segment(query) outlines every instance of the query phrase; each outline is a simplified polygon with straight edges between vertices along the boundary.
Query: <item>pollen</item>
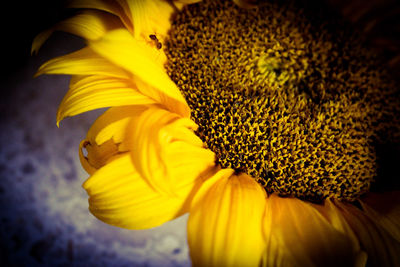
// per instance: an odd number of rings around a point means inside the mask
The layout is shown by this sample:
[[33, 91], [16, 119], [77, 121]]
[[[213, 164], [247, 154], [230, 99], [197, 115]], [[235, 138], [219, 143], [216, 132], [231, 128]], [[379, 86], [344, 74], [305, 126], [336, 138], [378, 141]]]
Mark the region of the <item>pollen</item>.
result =
[[174, 16], [169, 36], [163, 46], [168, 58], [166, 68], [170, 77], [178, 86], [192, 110], [192, 118], [199, 126], [197, 134], [209, 149], [216, 153], [218, 165], [251, 175], [270, 193], [275, 192], [283, 196], [292, 196], [316, 202], [329, 197], [352, 201], [369, 190], [377, 175], [376, 145], [389, 140], [399, 141], [400, 104], [396, 85], [378, 65], [377, 59], [369, 50], [362, 47], [360, 37], [350, 32], [344, 22], [326, 19], [329, 17], [313, 8], [312, 13], [293, 4], [266, 3], [254, 9], [243, 9], [228, 1], [206, 1], [188, 6]]

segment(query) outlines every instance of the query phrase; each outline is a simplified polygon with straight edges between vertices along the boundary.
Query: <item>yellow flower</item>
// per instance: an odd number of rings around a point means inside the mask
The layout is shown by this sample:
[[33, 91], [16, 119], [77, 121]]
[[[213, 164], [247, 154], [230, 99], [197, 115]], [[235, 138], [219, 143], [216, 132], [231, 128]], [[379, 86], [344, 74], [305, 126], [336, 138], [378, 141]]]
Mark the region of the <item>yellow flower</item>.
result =
[[78, 51], [51, 60], [41, 66], [37, 74], [68, 74], [72, 76], [69, 90], [60, 105], [57, 115], [57, 125], [63, 118], [99, 108], [111, 107], [96, 120], [81, 143], [79, 153], [82, 165], [91, 176], [83, 185], [89, 196], [89, 210], [99, 219], [112, 225], [130, 229], [144, 229], [158, 226], [188, 212], [188, 239], [191, 258], [194, 266], [358, 266], [400, 266], [400, 215], [399, 192], [383, 193], [369, 192], [378, 172], [374, 146], [388, 140], [399, 141], [398, 106], [395, 87], [381, 70], [364, 65], [373, 60], [367, 51], [343, 33], [336, 35], [330, 31], [332, 24], [314, 24], [307, 19], [310, 14], [294, 5], [282, 5], [256, 1], [212, 1], [180, 0], [174, 1], [152, 0], [75, 0], [70, 7], [82, 9], [80, 13], [42, 33], [34, 40], [32, 52], [36, 52], [53, 31], [61, 30], [83, 37], [88, 45]]

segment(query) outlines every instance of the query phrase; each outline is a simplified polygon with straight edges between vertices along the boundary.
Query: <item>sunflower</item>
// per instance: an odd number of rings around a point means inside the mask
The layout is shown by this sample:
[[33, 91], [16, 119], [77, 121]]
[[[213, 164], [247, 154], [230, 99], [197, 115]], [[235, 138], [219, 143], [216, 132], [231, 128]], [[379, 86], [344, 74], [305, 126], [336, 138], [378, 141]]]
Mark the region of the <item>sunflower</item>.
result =
[[94, 216], [111, 225], [131, 229], [145, 229], [158, 226], [185, 213], [189, 213], [187, 229], [191, 260], [195, 266], [377, 266], [400, 266], [400, 213], [399, 192], [373, 192], [383, 180], [380, 174], [378, 147], [399, 144], [399, 100], [397, 86], [369, 50], [362, 46], [361, 37], [351, 32], [346, 23], [337, 20], [314, 5], [304, 7], [295, 2], [236, 1], [156, 0], [76, 0], [70, 4], [78, 13], [37, 36], [31, 49], [35, 53], [52, 33], [59, 30], [77, 35], [87, 40], [87, 45], [76, 52], [52, 59], [41, 66], [37, 74], [71, 74], [70, 88], [61, 103], [57, 115], [57, 125], [64, 118], [95, 109], [109, 107], [94, 123], [81, 143], [79, 153], [82, 165], [91, 176], [83, 185], [89, 196], [89, 209]]

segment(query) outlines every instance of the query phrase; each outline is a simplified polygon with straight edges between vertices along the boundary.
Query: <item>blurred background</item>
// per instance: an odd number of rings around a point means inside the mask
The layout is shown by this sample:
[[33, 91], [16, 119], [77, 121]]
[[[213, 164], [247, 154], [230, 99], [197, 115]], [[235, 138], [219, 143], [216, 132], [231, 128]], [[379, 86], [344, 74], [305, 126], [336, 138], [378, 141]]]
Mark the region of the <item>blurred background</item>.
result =
[[[80, 165], [77, 151], [79, 142], [85, 135], [92, 122], [102, 111], [92, 112], [64, 120], [59, 130], [56, 126], [56, 113], [57, 107], [67, 90], [69, 78], [65, 76], [43, 76], [33, 79], [32, 76], [40, 65], [49, 59], [75, 50], [83, 46], [83, 42], [78, 38], [65, 34], [57, 33], [46, 43], [37, 56], [30, 56], [31, 42], [36, 34], [70, 14], [63, 9], [64, 1], [37, 0], [39, 1], [10, 1], [2, 5], [3, 14], [1, 18], [2, 32], [1, 44], [0, 119], [0, 266], [190, 266], [186, 241], [186, 216], [157, 228], [143, 231], [129, 231], [107, 225], [94, 218], [88, 211], [87, 196], [81, 185], [88, 177]], [[326, 0], [333, 10], [341, 13], [367, 36], [371, 45], [385, 57], [389, 67], [398, 78], [400, 62], [400, 5], [398, 1], [388, 0], [353, 1]]]

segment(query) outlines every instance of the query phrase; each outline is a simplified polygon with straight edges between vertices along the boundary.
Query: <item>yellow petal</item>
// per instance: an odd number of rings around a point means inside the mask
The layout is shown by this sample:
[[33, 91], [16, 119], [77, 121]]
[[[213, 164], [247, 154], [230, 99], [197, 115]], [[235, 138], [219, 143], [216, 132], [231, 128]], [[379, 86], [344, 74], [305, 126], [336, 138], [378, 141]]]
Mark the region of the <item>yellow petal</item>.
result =
[[368, 253], [368, 265], [373, 266], [400, 266], [400, 242], [397, 240], [382, 227], [379, 222], [380, 218], [371, 217], [357, 208], [349, 204], [345, 204], [338, 201], [334, 203], [342, 210], [342, 213], [359, 240], [362, 248]]
[[[267, 243], [272, 243], [271, 247], [276, 251], [278, 249], [278, 254], [266, 255], [267, 261], [272, 263], [278, 261], [274, 257], [286, 258], [285, 264], [292, 263], [289, 265], [298, 266], [356, 266], [366, 259], [361, 256], [358, 251], [354, 251], [350, 238], [345, 234], [335, 229], [310, 203], [294, 198], [282, 198], [273, 193], [267, 200], [267, 206], [265, 216], [265, 236]], [[267, 263], [266, 266], [274, 266]]]
[[205, 182], [193, 199], [188, 222], [188, 239], [193, 266], [259, 266], [265, 244], [262, 235], [262, 218], [265, 207], [265, 194], [264, 190], [255, 180], [244, 174], [237, 175], [233, 175], [233, 170], [227, 169], [223, 169]]
[[354, 250], [359, 250], [360, 246], [357, 238], [345, 219], [339, 208], [338, 209], [330, 199], [326, 199], [323, 204], [312, 204], [313, 207], [317, 210], [325, 217], [332, 227], [339, 231], [343, 233], [351, 239], [354, 246]]
[[391, 235], [400, 243], [400, 191], [394, 191], [392, 192], [386, 192], [382, 194], [374, 193], [368, 193], [366, 197], [362, 200], [361, 204], [363, 209], [367, 216], [375, 220]]
[[116, 66], [106, 59], [102, 58], [91, 49], [87, 47], [72, 53], [52, 59], [43, 64], [35, 75], [35, 77], [44, 74], [58, 74], [81, 75], [100, 75], [121, 78], [130, 79], [131, 75], [127, 72], [121, 68]]
[[[154, 49], [134, 39], [132, 35], [125, 30], [114, 30], [105, 35], [101, 40], [89, 42], [89, 46], [98, 53], [119, 66], [131, 72], [135, 77], [135, 81], [138, 85], [138, 89], [144, 94], [152, 98], [158, 102], [164, 105], [170, 110], [184, 117], [190, 117], [190, 110], [185, 100], [177, 87], [166, 73], [162, 65], [156, 62]], [[147, 84], [151, 86], [141, 86], [139, 81], [142, 81], [142, 85]]]
[[161, 41], [164, 39], [171, 25], [170, 18], [174, 10], [173, 6], [167, 1], [153, 0], [138, 0], [136, 1], [126, 1], [128, 9], [129, 15], [132, 19], [135, 39], [143, 38], [147, 39], [150, 34], [156, 34], [158, 39]]
[[[97, 170], [98, 169], [105, 165], [109, 160], [111, 158], [117, 154], [118, 154], [118, 148], [116, 144], [111, 140], [107, 141], [100, 145], [95, 144], [97, 143], [90, 142], [90, 140], [84, 140], [86, 141], [82, 144], [82, 148], [86, 149], [87, 153], [87, 155], [85, 158], [88, 164], [92, 167]], [[92, 169], [89, 170], [92, 171]]]
[[[166, 153], [166, 157], [165, 161], [168, 175], [172, 183], [169, 186], [174, 195], [180, 192], [176, 190], [177, 184], [191, 183], [200, 177], [212, 171], [215, 166], [215, 154], [211, 150], [196, 146], [195, 146], [184, 141], [175, 141], [168, 146]], [[158, 180], [162, 179], [161, 173], [157, 173]], [[153, 181], [157, 178], [153, 177]]]
[[112, 139], [114, 143], [122, 143], [124, 139], [127, 134], [127, 128], [132, 118], [133, 118], [138, 116], [150, 106], [147, 105], [137, 105], [133, 106], [114, 107], [109, 109], [98, 118], [93, 124], [89, 130], [87, 134], [87, 139], [95, 142], [100, 145], [109, 140]]
[[[160, 140], [160, 130], [170, 123], [178, 119], [177, 115], [162, 109], [148, 109], [139, 116], [136, 120], [132, 120], [132, 124], [128, 127], [132, 132], [127, 135], [131, 137], [131, 151], [135, 151], [132, 160], [135, 167], [142, 177], [156, 190], [160, 192], [170, 192], [170, 177], [168, 177], [167, 168], [166, 164], [164, 160], [165, 156], [165, 145], [169, 140], [168, 136]], [[160, 173], [160, 175], [156, 175], [156, 173]]]
[[[145, 110], [150, 107], [146, 105], [137, 105], [135, 106], [130, 106], [114, 107], [109, 109], [96, 119], [96, 120], [88, 131], [86, 139], [81, 142], [79, 153], [80, 160], [83, 167], [89, 174], [93, 174], [98, 169], [106, 164], [110, 158], [121, 152], [126, 152], [130, 149], [120, 147], [124, 145], [125, 136], [127, 135], [127, 128], [132, 118], [139, 116]], [[86, 156], [84, 155], [83, 150], [87, 152]]]
[[101, 76], [89, 76], [91, 77], [86, 77], [80, 82], [75, 82], [73, 85], [64, 97], [59, 107], [57, 114], [57, 124], [66, 117], [73, 116], [88, 111], [100, 108], [115, 106], [138, 105], [154, 104], [154, 100], [144, 95], [138, 91], [136, 87], [131, 81], [127, 80]]
[[57, 24], [50, 29], [43, 32], [36, 36], [33, 42], [32, 49], [32, 54], [37, 53], [40, 48], [43, 44], [50, 36], [53, 32], [58, 31], [62, 31], [70, 33], [86, 39], [87, 40], [95, 40], [103, 36], [107, 32], [114, 29], [122, 27], [120, 20], [116, 17], [110, 14], [94, 10], [87, 10], [71, 18], [65, 20]]
[[155, 227], [160, 225], [179, 216], [188, 211], [190, 201], [190, 197], [197, 183], [195, 182], [177, 187], [178, 196], [171, 196], [160, 194], [153, 190], [140, 176], [134, 168], [129, 154], [125, 154], [115, 158], [106, 165], [94, 173], [83, 185], [89, 196], [89, 209], [97, 218], [109, 224], [120, 227], [131, 229], [145, 229]]
[[[180, 179], [191, 179], [199, 174], [215, 164], [215, 158], [214, 153], [202, 147], [202, 141], [195, 135], [191, 129], [197, 126], [192, 120], [181, 118], [177, 115], [166, 110], [158, 108], [151, 108], [143, 112], [136, 120], [132, 120], [127, 137], [127, 141], [131, 148], [134, 165], [143, 178], [156, 190], [160, 192], [172, 193], [175, 182]], [[184, 177], [180, 177], [176, 172], [186, 172], [189, 174]]]
[[[288, 256], [286, 251], [282, 248], [281, 248], [279, 243], [275, 237], [270, 233], [266, 234], [264, 230], [265, 235], [269, 237], [265, 240], [266, 242], [266, 248], [262, 257], [262, 262], [260, 266], [267, 267], [265, 266], [274, 267], [291, 267], [295, 266], [291, 257]], [[273, 229], [269, 228], [270, 231], [273, 231]]]
[[339, 208], [335, 206], [333, 202], [329, 199], [326, 199], [323, 205], [318, 205], [316, 204], [312, 206], [317, 209], [327, 220], [333, 228], [347, 236], [351, 242], [352, 250], [357, 259], [356, 262], [356, 266], [365, 266], [367, 259], [367, 254], [361, 249], [359, 241], [357, 237], [347, 222], [344, 216]]
[[[280, 239], [279, 235], [274, 235], [275, 227], [273, 224], [274, 220], [273, 216], [275, 211], [272, 210], [270, 199], [267, 199], [266, 211], [264, 215], [263, 224], [263, 233], [265, 238], [266, 248], [263, 255], [262, 264], [263, 267], [289, 267], [296, 266], [294, 263], [293, 257], [290, 256], [287, 250], [282, 243]], [[275, 196], [272, 197], [275, 198]]]
[[97, 170], [96, 168], [89, 163], [88, 159], [84, 154], [83, 150], [88, 143], [88, 140], [83, 140], [80, 142], [79, 149], [79, 158], [82, 166], [87, 173], [92, 174]]
[[116, 1], [93, 0], [73, 0], [69, 5], [69, 7], [83, 9], [83, 8], [90, 9], [95, 9], [104, 11], [110, 13], [119, 17], [127, 29], [131, 32], [133, 32], [133, 29], [131, 20], [127, 15], [123, 7]]

